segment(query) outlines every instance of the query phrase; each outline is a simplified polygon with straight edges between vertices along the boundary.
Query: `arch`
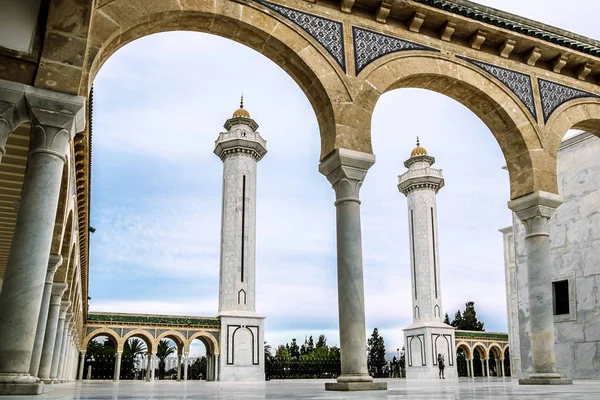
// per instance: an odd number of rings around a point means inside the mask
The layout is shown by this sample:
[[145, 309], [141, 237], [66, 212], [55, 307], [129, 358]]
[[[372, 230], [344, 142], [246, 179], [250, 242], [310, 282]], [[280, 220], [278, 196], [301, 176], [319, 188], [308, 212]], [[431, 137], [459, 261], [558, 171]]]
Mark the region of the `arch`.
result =
[[546, 124], [547, 134], [550, 138], [549, 143], [549, 149], [554, 157], [555, 162], [556, 160], [558, 151], [563, 138], [570, 129], [580, 129], [594, 134], [600, 138], [600, 98], [594, 98], [588, 97], [569, 101], [559, 107], [552, 115]]
[[86, 350], [88, 346], [90, 341], [97, 337], [102, 336], [106, 336], [113, 340], [117, 348], [119, 341], [120, 336], [113, 329], [107, 328], [98, 328], [87, 334], [82, 343], [80, 350]]
[[506, 357], [506, 352], [509, 351], [509, 346], [510, 348], [509, 344], [507, 344], [502, 348], [501, 357], [502, 359], [506, 358], [505, 355]]
[[549, 183], [547, 174], [556, 174], [544, 165], [548, 155], [543, 151], [543, 139], [539, 131], [538, 124], [522, 102], [504, 85], [473, 65], [450, 55], [439, 53], [421, 51], [390, 54], [372, 63], [360, 74], [365, 78], [357, 92], [355, 102], [336, 113], [338, 125], [348, 125], [344, 120], [353, 119], [356, 135], [371, 131], [371, 116], [378, 100], [382, 94], [395, 89], [408, 87], [426, 89], [445, 95], [463, 104], [481, 119], [491, 131], [500, 147], [506, 161], [510, 178], [511, 200], [538, 190], [556, 193], [557, 189], [554, 181]]
[[156, 347], [152, 344], [154, 344], [154, 337], [147, 331], [143, 329], [134, 329], [126, 334], [120, 339], [119, 344], [119, 348], [118, 346], [119, 351], [123, 351], [123, 347], [125, 343], [128, 339], [133, 337], [137, 337], [143, 340], [146, 344], [147, 350], [153, 354], [156, 352]]
[[159, 7], [147, 8], [144, 12], [132, 13], [126, 10], [140, 8], [137, 0], [116, 0], [97, 7], [93, 12], [89, 40], [93, 45], [88, 46], [79, 94], [87, 95], [96, 74], [105, 61], [121, 47], [139, 38], [155, 33], [179, 30], [187, 30], [215, 34], [241, 43], [259, 52], [277, 64], [293, 78], [304, 92], [315, 111], [321, 134], [321, 159], [337, 147], [345, 147], [360, 151], [366, 151], [359, 146], [352, 148], [352, 144], [338, 143], [332, 101], [347, 102], [351, 100], [348, 79], [332, 57], [310, 36], [294, 23], [262, 5], [254, 3], [246, 4], [224, 0], [217, 0], [209, 2], [165, 2]]
[[184, 351], [186, 340], [185, 336], [179, 332], [174, 330], [170, 330], [160, 334], [154, 341], [155, 349], [160, 341], [160, 340], [165, 339], [169, 339], [173, 340], [176, 344], [178, 348], [178, 355], [182, 351]]
[[220, 348], [218, 343], [214, 336], [207, 331], [197, 331], [190, 336], [184, 347], [186, 352], [189, 352], [191, 343], [194, 339], [198, 339], [202, 341], [205, 345], [207, 349], [207, 353], [220, 354]]
[[473, 352], [471, 348], [468, 343], [462, 341], [456, 344], [456, 353], [458, 353], [458, 350], [462, 348], [465, 353], [465, 355], [467, 359], [471, 359], [472, 357]]
[[476, 342], [472, 347], [473, 355], [476, 349], [479, 353], [480, 358], [485, 359], [489, 358], [489, 355], [487, 347], [482, 343], [480, 342]]
[[503, 350], [499, 344], [494, 342], [490, 344], [487, 350], [488, 351], [488, 355], [492, 353], [493, 353], [495, 358], [497, 359], [502, 358], [503, 352]]
[[61, 179], [61, 183], [59, 193], [59, 199], [57, 209], [50, 253], [53, 254], [59, 254], [61, 248], [61, 244], [66, 232], [64, 229], [66, 220], [65, 216], [69, 207], [70, 193], [69, 186], [70, 157], [67, 158], [63, 166], [63, 170]]

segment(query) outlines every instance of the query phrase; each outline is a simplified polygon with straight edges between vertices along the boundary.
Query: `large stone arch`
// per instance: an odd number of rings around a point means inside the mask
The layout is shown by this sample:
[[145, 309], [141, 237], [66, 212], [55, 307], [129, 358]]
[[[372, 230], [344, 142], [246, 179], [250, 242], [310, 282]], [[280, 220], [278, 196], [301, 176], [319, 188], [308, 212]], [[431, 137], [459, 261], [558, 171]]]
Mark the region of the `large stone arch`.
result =
[[580, 129], [594, 134], [600, 138], [600, 98], [590, 97], [586, 97], [566, 102], [553, 112], [546, 124], [547, 134], [549, 139], [548, 149], [554, 156], [555, 163], [557, 155], [562, 140], [566, 134], [571, 129]]
[[174, 341], [177, 345], [178, 349], [178, 353], [185, 350], [185, 345], [187, 341], [186, 337], [181, 333], [177, 331], [173, 330], [169, 330], [162, 333], [154, 340], [154, 347], [157, 348], [159, 342], [163, 339], [170, 339]]
[[361, 74], [363, 79], [353, 104], [334, 109], [338, 123], [351, 128], [341, 133], [356, 137], [356, 139], [347, 138], [346, 141], [366, 140], [370, 141], [371, 117], [376, 104], [381, 95], [389, 91], [400, 88], [419, 88], [431, 90], [456, 100], [468, 108], [482, 120], [490, 130], [498, 143], [506, 161], [510, 177], [511, 199], [517, 198], [537, 190], [557, 193], [555, 171], [547, 168], [546, 160], [549, 156], [543, 151], [544, 139], [533, 116], [513, 92], [501, 83], [473, 65], [450, 55], [428, 51], [396, 53], [383, 57], [369, 65]]
[[153, 3], [153, 7], [140, 7], [138, 0], [116, 0], [101, 3], [92, 14], [89, 42], [79, 94], [87, 96], [95, 75], [106, 60], [121, 47], [139, 38], [155, 33], [171, 31], [194, 31], [215, 34], [241, 43], [261, 53], [285, 70], [298, 84], [308, 98], [317, 117], [321, 136], [321, 159], [337, 147], [352, 148], [347, 144], [337, 142], [332, 102], [348, 102], [351, 98], [348, 79], [332, 57], [310, 36], [299, 27], [276, 12], [258, 3], [243, 3], [224, 0], [193, 2], [170, 2]]
[[479, 353], [480, 357], [480, 359], [485, 359], [489, 358], [488, 348], [482, 343], [480, 342], [476, 342], [472, 347], [472, 353], [473, 355], [476, 349]]
[[506, 358], [506, 354], [507, 350], [509, 351], [509, 355], [510, 355], [509, 346], [510, 348], [509, 344], [506, 344], [502, 349], [501, 357], [504, 358]]
[[144, 329], [134, 329], [126, 333], [123, 337], [119, 339], [118, 348], [119, 351], [123, 351], [123, 347], [125, 343], [129, 338], [136, 337], [141, 339], [146, 343], [147, 349], [150, 353], [155, 354], [156, 350], [156, 346], [154, 346], [154, 338], [151, 333]]
[[90, 341], [97, 337], [102, 336], [106, 336], [113, 340], [116, 346], [118, 346], [120, 338], [117, 332], [112, 329], [108, 328], [99, 328], [94, 330], [87, 334], [82, 343], [81, 350], [86, 350], [88, 346]]
[[471, 348], [468, 343], [462, 341], [456, 344], [456, 354], [458, 354], [458, 350], [462, 348], [465, 353], [465, 357], [468, 359], [470, 359], [474, 356], [472, 356], [473, 352]]
[[488, 355], [489, 357], [489, 354], [494, 353], [495, 358], [498, 359], [503, 357], [503, 351], [500, 345], [496, 343], [491, 343], [487, 349]]
[[187, 341], [184, 348], [184, 352], [189, 352], [191, 343], [195, 339], [199, 339], [204, 343], [207, 348], [207, 354], [220, 354], [220, 349], [219, 344], [216, 339], [213, 335], [206, 331], [199, 331], [192, 334]]

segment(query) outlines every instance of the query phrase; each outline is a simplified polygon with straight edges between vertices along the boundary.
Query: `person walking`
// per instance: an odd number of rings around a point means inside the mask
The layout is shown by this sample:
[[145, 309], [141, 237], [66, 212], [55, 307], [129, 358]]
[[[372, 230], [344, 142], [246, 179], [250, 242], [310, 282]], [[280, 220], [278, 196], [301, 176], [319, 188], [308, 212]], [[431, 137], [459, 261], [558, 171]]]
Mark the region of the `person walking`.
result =
[[444, 372], [445, 367], [444, 360], [444, 356], [440, 354], [438, 354], [438, 358], [437, 358], [439, 370], [439, 379], [445, 379]]

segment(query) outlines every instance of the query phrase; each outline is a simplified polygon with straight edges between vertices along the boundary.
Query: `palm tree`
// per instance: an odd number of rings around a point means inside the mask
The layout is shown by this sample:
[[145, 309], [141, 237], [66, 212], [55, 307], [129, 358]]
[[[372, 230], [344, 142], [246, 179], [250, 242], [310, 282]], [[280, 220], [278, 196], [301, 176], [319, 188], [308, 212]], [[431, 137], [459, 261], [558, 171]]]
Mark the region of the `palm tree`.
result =
[[145, 342], [138, 338], [132, 338], [125, 342], [124, 347], [121, 370], [124, 377], [128, 377], [131, 376], [135, 367], [135, 361], [139, 354], [145, 354], [147, 350]]
[[163, 339], [158, 343], [156, 356], [159, 358], [159, 379], [164, 379], [165, 365], [165, 359], [170, 355], [174, 353], [176, 349], [175, 346], [171, 345], [170, 341], [166, 339]]

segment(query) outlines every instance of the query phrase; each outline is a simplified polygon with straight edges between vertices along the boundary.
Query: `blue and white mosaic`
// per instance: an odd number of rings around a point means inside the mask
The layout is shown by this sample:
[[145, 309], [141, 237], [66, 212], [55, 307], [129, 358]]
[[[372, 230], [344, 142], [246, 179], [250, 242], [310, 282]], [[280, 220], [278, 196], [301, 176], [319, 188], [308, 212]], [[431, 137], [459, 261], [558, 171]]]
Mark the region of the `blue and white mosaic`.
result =
[[422, 50], [439, 51], [432, 48], [411, 42], [399, 39], [386, 35], [352, 26], [355, 63], [356, 76], [368, 65], [375, 60], [390, 53], [411, 50]]
[[457, 56], [457, 57], [477, 66], [496, 78], [509, 88], [523, 103], [537, 121], [537, 115], [535, 106], [533, 85], [530, 75], [517, 72], [504, 68], [463, 57]]
[[587, 97], [596, 98], [600, 98], [598, 95], [576, 89], [550, 81], [538, 78], [542, 108], [544, 116], [544, 122], [547, 122], [554, 111], [563, 104], [571, 100]]
[[344, 72], [346, 71], [345, 60], [345, 55], [343, 35], [343, 27], [342, 23], [302, 12], [275, 4], [262, 0], [256, 0], [256, 2], [263, 5], [268, 8], [273, 10], [295, 23], [321, 44], [332, 56], [340, 66]]

